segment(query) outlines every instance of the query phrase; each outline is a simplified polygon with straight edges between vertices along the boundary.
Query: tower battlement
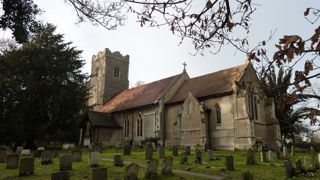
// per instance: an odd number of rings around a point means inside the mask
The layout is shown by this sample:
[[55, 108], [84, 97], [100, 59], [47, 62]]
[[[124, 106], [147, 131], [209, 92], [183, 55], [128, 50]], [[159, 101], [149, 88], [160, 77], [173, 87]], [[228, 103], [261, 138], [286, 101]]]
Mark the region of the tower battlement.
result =
[[113, 52], [109, 50], [111, 49], [106, 48], [102, 51], [99, 51], [97, 54], [92, 56], [92, 61], [93, 61], [97, 59], [99, 59], [103, 57], [109, 57], [119, 60], [129, 61], [129, 55], [122, 55], [119, 51], [115, 51]]

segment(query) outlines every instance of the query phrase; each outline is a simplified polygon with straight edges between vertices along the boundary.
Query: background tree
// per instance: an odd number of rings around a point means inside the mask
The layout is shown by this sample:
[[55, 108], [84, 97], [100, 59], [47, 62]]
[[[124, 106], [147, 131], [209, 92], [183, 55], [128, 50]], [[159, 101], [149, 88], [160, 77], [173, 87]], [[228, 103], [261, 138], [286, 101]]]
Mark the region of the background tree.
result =
[[33, 145], [35, 139], [43, 137], [59, 140], [75, 140], [78, 136], [78, 124], [85, 107], [86, 87], [86, 75], [82, 73], [80, 68], [83, 66], [83, 62], [80, 58], [81, 51], [75, 49], [70, 42], [65, 43], [63, 40], [63, 35], [54, 33], [55, 27], [49, 24], [38, 28], [36, 33], [32, 35], [31, 42], [24, 44], [19, 48], [4, 52], [0, 57], [0, 125], [0, 135], [5, 142], [27, 142], [28, 145]]

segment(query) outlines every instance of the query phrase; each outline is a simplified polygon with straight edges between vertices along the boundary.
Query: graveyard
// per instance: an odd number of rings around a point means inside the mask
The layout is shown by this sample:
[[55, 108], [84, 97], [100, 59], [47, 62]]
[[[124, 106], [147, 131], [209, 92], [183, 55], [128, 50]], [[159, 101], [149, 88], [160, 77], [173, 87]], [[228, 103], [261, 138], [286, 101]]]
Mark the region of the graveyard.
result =
[[[5, 161], [3, 161], [4, 153], [0, 151], [0, 179], [58, 179], [65, 175], [70, 179], [107, 179], [129, 179], [136, 176], [139, 179], [216, 179], [220, 178], [225, 179], [251, 179], [287, 179], [320, 179], [319, 165], [318, 154], [310, 150], [298, 151], [293, 153], [284, 152], [278, 153], [270, 151], [237, 151], [215, 150], [191, 150], [187, 148], [155, 148], [150, 145], [143, 148], [139, 148], [131, 149], [110, 147], [94, 151], [87, 148], [50, 151], [42, 149], [40, 155], [38, 151], [23, 150], [20, 152], [10, 152], [6, 153]], [[291, 168], [310, 170], [303, 174], [299, 174]], [[288, 159], [292, 162], [289, 168], [288, 162], [284, 159]], [[318, 163], [314, 163], [316, 158]]]

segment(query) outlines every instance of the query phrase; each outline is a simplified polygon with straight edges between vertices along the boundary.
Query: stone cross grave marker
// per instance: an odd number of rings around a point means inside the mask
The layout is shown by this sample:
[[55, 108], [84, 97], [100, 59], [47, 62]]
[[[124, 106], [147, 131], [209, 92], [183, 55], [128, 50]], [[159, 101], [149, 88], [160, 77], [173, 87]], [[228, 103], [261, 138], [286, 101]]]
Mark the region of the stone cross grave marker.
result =
[[43, 165], [47, 164], [51, 164], [53, 163], [52, 158], [53, 158], [53, 154], [51, 150], [45, 150], [47, 151], [43, 151], [41, 154], [41, 164]]
[[29, 175], [33, 175], [34, 173], [34, 158], [32, 157], [25, 157], [27, 158], [22, 158], [20, 159], [19, 172], [19, 176]]
[[191, 147], [190, 146], [186, 146], [185, 149], [185, 153], [188, 157], [191, 153]]
[[261, 158], [261, 162], [267, 162], [267, 152], [266, 151], [262, 151], [260, 152]]
[[256, 162], [255, 157], [255, 153], [253, 149], [251, 148], [249, 148], [247, 152], [247, 163], [246, 161], [247, 165], [254, 165]]
[[283, 157], [286, 158], [288, 157], [288, 151], [286, 146], [283, 146]]
[[82, 161], [82, 154], [81, 150], [73, 150], [72, 153], [72, 158], [73, 162], [78, 162]]
[[147, 162], [147, 166], [145, 174], [146, 178], [149, 178], [153, 176], [157, 175], [158, 165], [158, 163], [159, 165], [158, 160], [151, 160]]
[[128, 180], [137, 180], [138, 178], [139, 169], [139, 165], [136, 164], [136, 163], [132, 163], [126, 167], [125, 174], [125, 178], [123, 179]]
[[201, 151], [200, 150], [196, 150], [195, 153], [195, 162], [201, 164], [202, 162], [202, 158]]
[[146, 147], [145, 152], [146, 160], [152, 160], [153, 154], [153, 148], [151, 144], [147, 144]]
[[188, 162], [188, 155], [185, 154], [185, 153], [181, 156], [180, 160], [180, 164], [184, 164]]
[[69, 155], [64, 155], [60, 157], [60, 171], [71, 170], [72, 168], [72, 157]]
[[229, 155], [231, 156], [227, 156], [226, 159], [226, 166], [227, 170], [234, 170], [235, 168], [234, 167], [234, 163], [233, 156]]
[[289, 178], [291, 178], [293, 175], [293, 169], [292, 164], [290, 160], [286, 160], [284, 161], [285, 169], [286, 177]]
[[106, 180], [107, 178], [107, 168], [101, 167], [99, 168], [93, 168], [92, 171], [92, 180]]
[[88, 165], [91, 166], [97, 166], [99, 161], [98, 153], [100, 152], [89, 152], [88, 161]]
[[159, 148], [159, 158], [164, 158], [165, 156], [165, 147], [161, 146]]
[[130, 155], [131, 153], [131, 145], [129, 143], [125, 143], [123, 146], [123, 155]]
[[8, 154], [6, 157], [6, 169], [14, 169], [18, 168], [19, 162], [19, 154]]
[[114, 155], [114, 165], [117, 166], [123, 166], [123, 162], [120, 155]]
[[214, 153], [213, 155], [213, 150], [212, 149], [208, 149], [207, 152], [208, 156], [208, 160], [211, 161], [211, 160], [215, 160]]
[[70, 178], [70, 173], [67, 171], [57, 171], [59, 172], [55, 172], [51, 174], [51, 180], [69, 180]]
[[6, 147], [2, 147], [1, 145], [0, 150], [0, 163], [5, 163], [6, 161], [7, 152], [7, 148]]
[[173, 146], [172, 149], [172, 156], [178, 156], [179, 154], [178, 146]]
[[173, 160], [173, 158], [171, 157], [165, 157], [162, 162], [161, 173], [162, 174], [172, 174]]
[[268, 159], [271, 164], [273, 164], [273, 153], [270, 149], [268, 152]]

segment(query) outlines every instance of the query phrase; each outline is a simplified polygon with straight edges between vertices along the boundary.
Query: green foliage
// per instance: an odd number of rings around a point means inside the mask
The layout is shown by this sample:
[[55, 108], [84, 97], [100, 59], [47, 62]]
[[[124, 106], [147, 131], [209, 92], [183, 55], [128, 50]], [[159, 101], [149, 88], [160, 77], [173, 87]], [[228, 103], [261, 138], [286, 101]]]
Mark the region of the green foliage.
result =
[[83, 60], [80, 60], [81, 51], [75, 49], [70, 42], [66, 43], [63, 40], [63, 35], [54, 33], [55, 27], [51, 25], [46, 25], [38, 28], [36, 32], [32, 37], [30, 43], [26, 43], [21, 47], [3, 53], [0, 58], [0, 135], [5, 142], [13, 141], [20, 142], [25, 141], [32, 144], [36, 138], [45, 137], [54, 139], [75, 140], [78, 129], [78, 124], [85, 106], [86, 87], [85, 85], [87, 77], [80, 69], [83, 65]]

